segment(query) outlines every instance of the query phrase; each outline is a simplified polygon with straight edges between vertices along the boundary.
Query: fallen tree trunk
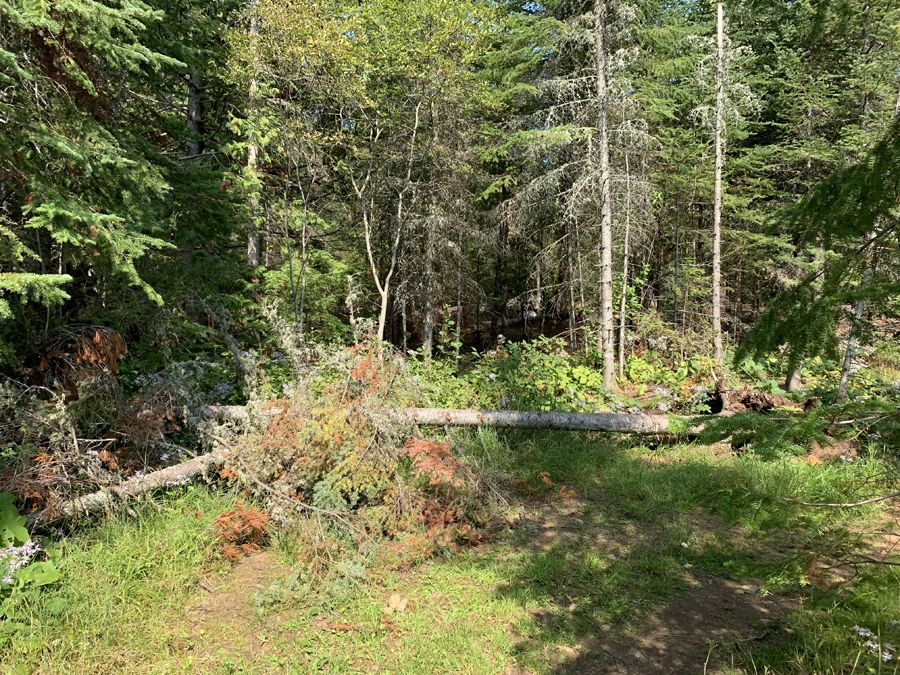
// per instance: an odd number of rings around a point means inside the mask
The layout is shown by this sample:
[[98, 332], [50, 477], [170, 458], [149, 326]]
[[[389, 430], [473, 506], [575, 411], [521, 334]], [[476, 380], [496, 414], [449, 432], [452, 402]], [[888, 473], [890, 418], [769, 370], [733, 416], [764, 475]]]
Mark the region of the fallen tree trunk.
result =
[[[443, 426], [477, 426], [524, 429], [549, 429], [575, 431], [596, 431], [643, 434], [672, 434], [668, 417], [657, 415], [528, 411], [440, 409], [420, 408], [387, 408], [386, 412], [399, 424]], [[185, 483], [223, 461], [228, 451], [224, 448], [151, 473], [45, 509], [27, 516], [27, 527], [45, 526], [56, 521], [111, 509], [114, 505], [127, 499], [163, 487]], [[223, 421], [242, 421], [248, 419], [243, 406], [216, 406], [205, 409], [204, 415]], [[265, 412], [274, 416], [281, 412], [281, 408], [271, 408]]]
[[26, 527], [30, 529], [36, 526], [45, 526], [53, 522], [110, 509], [117, 503], [146, 492], [168, 486], [183, 484], [197, 476], [206, 473], [212, 466], [221, 462], [228, 450], [218, 450], [211, 453], [194, 458], [186, 462], [163, 469], [75, 499], [52, 506], [27, 516]]
[[[479, 426], [501, 428], [569, 430], [574, 431], [599, 431], [644, 434], [672, 433], [669, 417], [661, 415], [527, 411], [459, 409], [418, 408], [385, 408], [384, 411], [400, 424], [435, 426]], [[209, 415], [221, 421], [238, 421], [246, 418], [245, 409], [240, 406], [216, 406], [209, 408]], [[281, 412], [281, 408], [271, 408], [267, 412], [273, 416]]]
[[661, 415], [637, 415], [606, 413], [587, 413], [532, 411], [438, 409], [425, 408], [399, 408], [392, 411], [399, 421], [420, 425], [451, 426], [480, 426], [500, 428], [568, 430], [573, 431], [599, 431], [644, 434], [656, 434], [669, 432], [670, 419]]

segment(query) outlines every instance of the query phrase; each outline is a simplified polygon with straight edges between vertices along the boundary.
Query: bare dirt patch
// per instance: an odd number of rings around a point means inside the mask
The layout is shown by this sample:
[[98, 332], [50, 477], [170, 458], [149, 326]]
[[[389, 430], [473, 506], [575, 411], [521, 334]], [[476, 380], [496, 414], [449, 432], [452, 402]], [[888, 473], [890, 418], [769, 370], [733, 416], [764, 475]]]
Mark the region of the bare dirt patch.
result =
[[614, 625], [603, 625], [595, 636], [587, 636], [574, 647], [560, 647], [553, 672], [562, 675], [619, 674], [694, 675], [702, 672], [711, 675], [722, 672], [721, 668], [731, 663], [730, 655], [738, 644], [750, 649], [788, 638], [788, 630], [781, 626], [780, 617], [797, 606], [797, 599], [783, 596], [759, 596], [757, 584], [718, 579], [704, 579], [699, 586], [679, 597], [660, 611], [642, 615], [639, 628], [617, 633]]
[[[735, 581], [713, 577], [687, 568], [685, 576], [691, 588], [662, 607], [642, 612], [628, 627], [611, 624], [594, 625], [589, 633], [580, 636], [576, 645], [558, 647], [550, 657], [554, 673], [572, 675], [618, 673], [670, 675], [716, 674], [730, 661], [736, 644], [749, 650], [787, 638], [787, 630], [781, 626], [780, 618], [798, 605], [798, 598], [776, 595], [759, 595], [760, 582], [756, 580]], [[590, 501], [570, 504], [554, 504], [532, 511], [525, 520], [531, 534], [527, 545], [534, 551], [545, 552], [562, 543], [601, 550], [612, 561], [627, 555], [629, 548], [640, 542], [652, 546], [657, 533], [625, 523], [590, 525]], [[719, 517], [711, 515], [703, 508], [683, 516], [694, 532], [729, 532]], [[559, 612], [533, 608], [531, 615], [533, 623], [551, 633], [563, 621]], [[507, 672], [522, 675], [532, 672], [519, 666]], [[741, 532], [732, 531], [736, 538], [745, 540]], [[525, 649], [538, 647], [519, 642]]]
[[613, 626], [602, 627], [599, 635], [584, 640], [575, 651], [577, 655], [558, 664], [553, 673], [577, 675], [621, 673], [672, 675], [690, 675], [706, 672], [712, 675], [728, 662], [729, 648], [736, 643], [762, 644], [767, 641], [783, 639], [786, 633], [779, 623], [779, 617], [796, 606], [796, 599], [782, 596], [759, 596], [757, 584], [715, 579], [703, 579], [698, 587], [679, 597], [658, 613], [648, 614], [644, 619], [640, 630], [613, 637], [606, 637], [604, 628], [614, 632]]
[[225, 657], [237, 660], [253, 661], [272, 652], [264, 635], [276, 617], [262, 617], [258, 614], [256, 600], [258, 592], [267, 588], [276, 580], [287, 575], [291, 569], [279, 561], [273, 551], [261, 551], [240, 559], [224, 577], [205, 579], [201, 585], [204, 590], [186, 610], [185, 638], [174, 649], [184, 652], [200, 662], [220, 660]]
[[852, 460], [858, 456], [861, 450], [861, 444], [855, 440], [835, 440], [829, 443], [821, 444], [815, 441], [809, 448], [808, 456], [816, 459], [820, 462], [833, 461], [837, 460], [842, 457]]

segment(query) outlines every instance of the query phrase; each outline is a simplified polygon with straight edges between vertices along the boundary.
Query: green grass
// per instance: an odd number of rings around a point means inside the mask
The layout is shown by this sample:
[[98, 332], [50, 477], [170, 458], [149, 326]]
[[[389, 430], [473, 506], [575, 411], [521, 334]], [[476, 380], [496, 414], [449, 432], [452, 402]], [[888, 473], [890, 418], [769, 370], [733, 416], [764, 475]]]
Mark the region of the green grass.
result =
[[[233, 503], [233, 497], [197, 488], [143, 505], [139, 518], [106, 521], [83, 529], [65, 542], [61, 581], [28, 605], [29, 625], [0, 649], [0, 673], [452, 673], [499, 674], [516, 667], [540, 673], [566, 673], [566, 646], [584, 650], [607, 630], [614, 640], [638, 633], [645, 620], [697, 585], [697, 576], [763, 580], [763, 592], [799, 594], [802, 608], [780, 620], [785, 629], [780, 640], [724, 645], [722, 653], [735, 654], [733, 673], [783, 673], [787, 675], [894, 673], [894, 663], [884, 665], [864, 650], [851, 628], [860, 624], [900, 647], [900, 631], [889, 622], [900, 617], [900, 567], [862, 565], [853, 581], [819, 589], [805, 578], [809, 559], [841, 560], [865, 551], [859, 532], [873, 530], [881, 506], [854, 509], [811, 509], [784, 502], [783, 497], [815, 501], [853, 501], [880, 492], [897, 479], [892, 462], [884, 457], [814, 466], [786, 457], [766, 460], [755, 454], [715, 458], [705, 447], [648, 446], [615, 438], [556, 433], [497, 434], [486, 430], [455, 438], [467, 460], [515, 498], [542, 501], [527, 508], [528, 516], [496, 542], [473, 551], [449, 552], [407, 571], [374, 566], [373, 558], [350, 560], [359, 570], [312, 581], [291, 566], [289, 536], [282, 536], [269, 588], [251, 593], [210, 550], [209, 520]], [[195, 584], [202, 576], [220, 591], [216, 599], [244, 593], [232, 623], [227, 611], [204, 623], [197, 604], [215, 601]], [[556, 532], [546, 545], [534, 545], [548, 522], [564, 516], [578, 528]], [[385, 614], [387, 599], [395, 592], [411, 602], [406, 612]], [[575, 499], [558, 495], [563, 485], [576, 491]]]
[[130, 671], [132, 662], [150, 664], [159, 660], [161, 645], [175, 631], [171, 618], [197, 590], [195, 583], [204, 569], [211, 564], [209, 524], [212, 518], [233, 503], [233, 496], [192, 488], [180, 495], [153, 505], [136, 506], [141, 516], [136, 519], [106, 521], [81, 531], [64, 541], [61, 568], [63, 582], [45, 590], [35, 600], [26, 603], [19, 615], [28, 628], [13, 634], [9, 642], [0, 649], [0, 665], [7, 672], [89, 673]]

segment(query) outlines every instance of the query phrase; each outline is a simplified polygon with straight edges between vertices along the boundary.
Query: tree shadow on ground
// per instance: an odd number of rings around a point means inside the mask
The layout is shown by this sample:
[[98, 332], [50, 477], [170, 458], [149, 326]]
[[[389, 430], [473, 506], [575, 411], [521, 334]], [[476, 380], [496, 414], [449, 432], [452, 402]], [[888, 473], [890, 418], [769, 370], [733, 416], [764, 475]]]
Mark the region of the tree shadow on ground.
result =
[[846, 550], [849, 532], [835, 520], [830, 529], [821, 525], [832, 514], [801, 514], [780, 499], [813, 484], [809, 466], [786, 460], [766, 461], [735, 457], [670, 456], [644, 448], [620, 448], [584, 437], [535, 436], [525, 443], [518, 438], [514, 446], [524, 449], [507, 467], [527, 478], [540, 466], [559, 467], [546, 478], [554, 485], [576, 482], [578, 497], [567, 499], [549, 488], [544, 496], [551, 501], [530, 506], [515, 532], [519, 563], [496, 593], [523, 605], [529, 618], [511, 628], [518, 672], [589, 673], [714, 673], [731, 666], [736, 653], [746, 655], [762, 648], [771, 649], [794, 639], [785, 618], [804, 596], [829, 594], [825, 589], [801, 589], [810, 562], [828, 550]]

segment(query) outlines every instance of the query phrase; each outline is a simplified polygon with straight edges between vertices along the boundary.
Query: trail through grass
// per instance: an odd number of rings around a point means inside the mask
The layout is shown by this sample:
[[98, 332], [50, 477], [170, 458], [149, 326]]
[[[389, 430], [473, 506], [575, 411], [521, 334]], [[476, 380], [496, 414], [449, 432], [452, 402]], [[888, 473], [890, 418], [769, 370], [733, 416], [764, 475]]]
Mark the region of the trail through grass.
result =
[[[277, 546], [230, 566], [215, 555], [209, 524], [214, 515], [233, 505], [233, 496], [195, 487], [141, 506], [140, 518], [105, 521], [64, 540], [63, 581], [28, 602], [28, 629], [11, 633], [0, 654], [3, 673], [487, 673], [744, 673], [897, 673], [896, 659], [882, 660], [888, 646], [900, 644], [900, 574], [895, 566], [856, 563], [862, 557], [881, 557], [889, 544], [871, 532], [887, 531], [885, 504], [849, 510], [804, 508], [781, 501], [783, 497], [814, 501], [850, 501], [872, 494], [894, 479], [892, 464], [878, 458], [813, 465], [790, 457], [772, 460], [718, 453], [709, 447], [630, 445], [588, 435], [525, 433], [502, 436], [486, 431], [458, 436], [457, 443], [471, 464], [517, 501], [513, 503], [508, 526], [492, 543], [444, 554], [410, 568], [379, 565], [377, 555], [336, 564], [329, 577], [304, 577], [286, 534]], [[853, 626], [870, 629], [879, 648], [873, 653]], [[391, 610], [392, 596], [408, 601], [402, 611]]]

